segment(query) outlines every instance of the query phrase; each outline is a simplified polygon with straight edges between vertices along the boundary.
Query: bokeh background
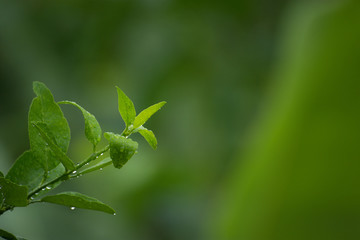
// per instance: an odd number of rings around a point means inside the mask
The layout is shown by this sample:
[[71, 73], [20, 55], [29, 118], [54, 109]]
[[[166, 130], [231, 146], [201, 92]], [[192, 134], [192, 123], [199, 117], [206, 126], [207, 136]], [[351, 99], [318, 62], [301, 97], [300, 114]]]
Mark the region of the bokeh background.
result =
[[[95, 197], [112, 206], [117, 211], [117, 216], [48, 204], [41, 204], [17, 209], [0, 217], [0, 227], [21, 236], [34, 240], [81, 239], [172, 240], [195, 239], [233, 240], [282, 239], [358, 239], [360, 235], [360, 112], [360, 2], [356, 0], [275, 1], [257, 0], [226, 1], [152, 0], [31, 1], [1, 0], [0, 9], [0, 170], [5, 173], [21, 153], [29, 148], [27, 133], [27, 111], [33, 96], [32, 81], [42, 81], [51, 89], [56, 100], [73, 100], [96, 116], [104, 131], [122, 132], [124, 125], [117, 110], [116, 84], [134, 101], [137, 111], [164, 99], [169, 103], [146, 124], [158, 136], [159, 148], [154, 152], [141, 137], [133, 137], [140, 142], [139, 153], [120, 171], [110, 167], [64, 184], [54, 191], [77, 191]], [[82, 113], [69, 106], [62, 106], [72, 131], [72, 139], [68, 155], [77, 162], [91, 154], [91, 146], [84, 137]]]

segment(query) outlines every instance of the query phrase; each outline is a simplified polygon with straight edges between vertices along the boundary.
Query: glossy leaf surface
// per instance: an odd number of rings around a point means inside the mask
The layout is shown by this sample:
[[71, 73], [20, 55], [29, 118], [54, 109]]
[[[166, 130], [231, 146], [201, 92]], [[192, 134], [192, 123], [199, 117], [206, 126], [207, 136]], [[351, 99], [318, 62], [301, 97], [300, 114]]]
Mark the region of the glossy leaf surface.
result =
[[51, 175], [52, 169], [56, 168], [60, 162], [57, 156], [49, 148], [48, 143], [46, 143], [41, 135], [32, 122], [42, 122], [46, 124], [46, 132], [50, 139], [60, 148], [62, 152], [66, 153], [70, 140], [70, 130], [67, 122], [62, 113], [60, 108], [55, 101], [49, 89], [42, 83], [37, 82], [33, 82], [33, 88], [37, 97], [33, 99], [29, 112], [28, 121], [29, 121], [28, 126], [31, 150], [27, 151], [20, 156], [9, 171], [6, 177], [15, 183], [28, 186], [30, 192], [45, 181], [52, 180], [47, 176]]
[[145, 122], [151, 117], [151, 116], [161, 109], [161, 107], [165, 105], [166, 103], [167, 102], [163, 101], [162, 102], [155, 104], [147, 108], [141, 112], [140, 112], [138, 116], [137, 115], [134, 121], [133, 126], [135, 129], [146, 123]]
[[136, 114], [135, 108], [133, 103], [130, 99], [120, 88], [116, 87], [117, 88], [118, 98], [118, 106], [119, 112], [125, 123], [128, 128], [134, 121]]
[[153, 149], [156, 149], [157, 147], [157, 140], [153, 132], [152, 131], [142, 127], [142, 128], [137, 131], [145, 138], [145, 139]]
[[47, 196], [40, 200], [43, 202], [47, 202], [62, 205], [76, 208], [80, 208], [99, 211], [105, 212], [110, 214], [114, 214], [115, 212], [111, 207], [105, 204], [94, 198], [75, 192], [64, 192], [51, 196]]
[[69, 159], [67, 155], [57, 146], [49, 136], [45, 129], [48, 129], [46, 124], [42, 123], [35, 123], [33, 122], [34, 127], [37, 129], [41, 136], [49, 147], [53, 153], [56, 158], [60, 161], [67, 170], [74, 170], [75, 168], [75, 166], [71, 159]]
[[58, 103], [61, 104], [69, 104], [75, 106], [80, 109], [83, 115], [85, 122], [85, 135], [88, 140], [93, 144], [94, 148], [95, 148], [98, 143], [100, 142], [101, 138], [102, 131], [100, 126], [94, 115], [90, 113], [78, 104], [74, 102], [70, 101], [62, 101]]
[[34, 189], [39, 185], [43, 178], [44, 173], [43, 164], [40, 159], [35, 156], [31, 150], [28, 150], [21, 155], [16, 161], [7, 174], [6, 178], [17, 184], [27, 186], [30, 193]]
[[138, 147], [138, 143], [128, 138], [126, 138], [118, 134], [111, 133], [107, 131], [104, 135], [106, 139], [110, 142], [110, 156], [113, 162], [114, 167], [117, 168], [121, 168], [136, 152]]
[[20, 207], [28, 205], [27, 196], [27, 191], [28, 193], [27, 187], [18, 185], [14, 183], [9, 180], [2, 177], [0, 177], [0, 201], [1, 207], [5, 206], [9, 206]]
[[[38, 82], [34, 82], [33, 87], [37, 97], [34, 99], [30, 108], [29, 117], [29, 133], [31, 150], [32, 149], [36, 151], [41, 152], [46, 148], [46, 144], [42, 137], [39, 134], [36, 128], [32, 124], [32, 122], [42, 122], [46, 124], [48, 134], [64, 153], [68, 152], [67, 151], [70, 140], [70, 130], [66, 119], [65, 119], [61, 110], [57, 103], [55, 102], [53, 97], [49, 89], [42, 83]], [[49, 167], [50, 169], [57, 166], [57, 161], [54, 159], [48, 159]]]

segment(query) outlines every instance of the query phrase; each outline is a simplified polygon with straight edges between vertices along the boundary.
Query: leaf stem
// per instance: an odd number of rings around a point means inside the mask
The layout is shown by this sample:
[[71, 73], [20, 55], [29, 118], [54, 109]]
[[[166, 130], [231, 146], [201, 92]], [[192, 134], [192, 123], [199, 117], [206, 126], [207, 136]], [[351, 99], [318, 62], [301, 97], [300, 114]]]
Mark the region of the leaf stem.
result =
[[106, 147], [99, 151], [92, 154], [86, 159], [82, 162], [77, 165], [75, 169], [76, 170], [80, 169], [82, 167], [88, 163], [94, 160], [100, 156], [104, 153], [109, 150], [110, 146], [111, 145], [107, 145]]
[[106, 147], [99, 151], [92, 154], [87, 158], [83, 161], [77, 165], [76, 164], [75, 170], [70, 170], [66, 172], [60, 176], [51, 181], [40, 186], [35, 189], [28, 194], [28, 199], [29, 199], [44, 188], [53, 184], [59, 181], [65, 180], [69, 179], [69, 175], [73, 173], [76, 173], [78, 169], [79, 169], [88, 163], [96, 159], [104, 153], [109, 150], [110, 146], [108, 144]]

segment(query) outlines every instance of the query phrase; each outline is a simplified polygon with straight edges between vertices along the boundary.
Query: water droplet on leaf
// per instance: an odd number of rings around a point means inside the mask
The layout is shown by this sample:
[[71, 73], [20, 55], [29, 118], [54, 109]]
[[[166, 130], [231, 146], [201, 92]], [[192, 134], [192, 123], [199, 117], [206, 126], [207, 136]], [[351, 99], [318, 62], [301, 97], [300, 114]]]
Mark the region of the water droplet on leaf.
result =
[[70, 207], [71, 210], [75, 210], [75, 207]]

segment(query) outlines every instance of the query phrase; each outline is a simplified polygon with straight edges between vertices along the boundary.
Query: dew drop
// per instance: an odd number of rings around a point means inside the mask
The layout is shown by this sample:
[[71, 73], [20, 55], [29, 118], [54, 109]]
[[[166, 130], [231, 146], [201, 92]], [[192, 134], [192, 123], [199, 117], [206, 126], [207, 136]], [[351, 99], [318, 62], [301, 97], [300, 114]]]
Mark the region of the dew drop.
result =
[[76, 170], [71, 173], [75, 174], [77, 173], [77, 172]]
[[49, 190], [52, 188], [48, 186], [45, 188]]
[[42, 191], [46, 190], [46, 188], [42, 188]]
[[104, 169], [102, 168], [99, 169], [100, 171]]
[[70, 207], [71, 210], [75, 210], [75, 207]]
[[104, 154], [105, 153], [101, 153], [100, 156], [103, 156]]
[[116, 214], [117, 213], [112, 214], [115, 216]]
[[85, 166], [89, 165], [89, 163], [86, 163]]

